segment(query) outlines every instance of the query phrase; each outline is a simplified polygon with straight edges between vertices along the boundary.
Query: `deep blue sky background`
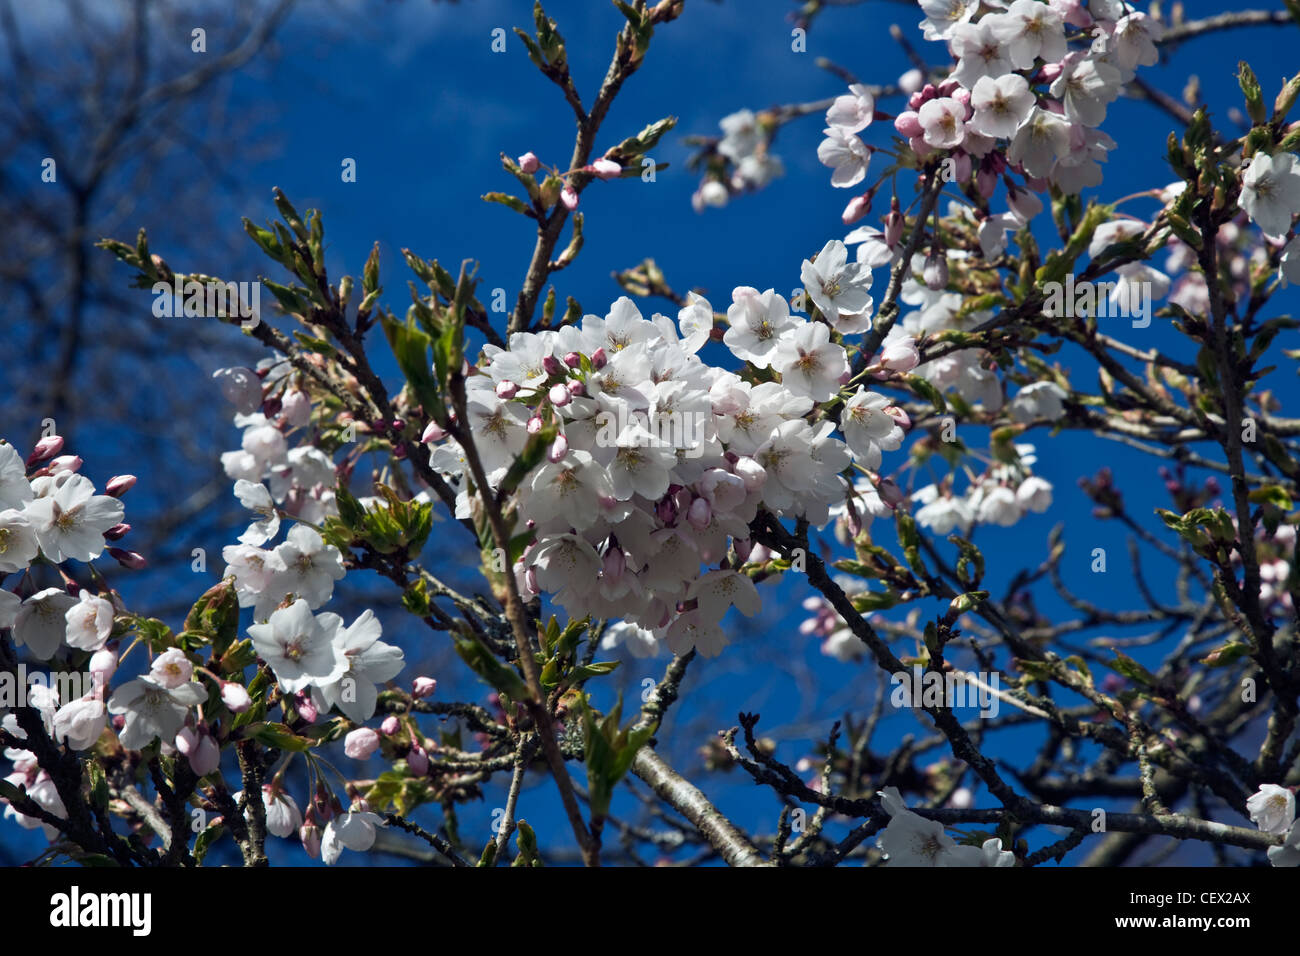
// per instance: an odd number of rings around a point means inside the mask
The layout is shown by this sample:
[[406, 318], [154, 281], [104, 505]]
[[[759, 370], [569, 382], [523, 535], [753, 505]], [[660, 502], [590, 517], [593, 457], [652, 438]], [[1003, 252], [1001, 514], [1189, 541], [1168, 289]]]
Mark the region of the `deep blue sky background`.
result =
[[[373, 241], [379, 240], [386, 301], [400, 314], [407, 298], [403, 246], [454, 269], [463, 257], [480, 261], [480, 293], [501, 286], [512, 304], [533, 246], [532, 222], [478, 199], [483, 193], [518, 185], [500, 169], [498, 155], [534, 151], [548, 164], [566, 163], [572, 149], [573, 117], [557, 89], [539, 75], [512, 33], [503, 54], [490, 52], [491, 29], [531, 24], [531, 2], [359, 2], [301, 6], [280, 34], [281, 58], [235, 78], [231, 103], [254, 116], [276, 147], [270, 158], [243, 159], [236, 143], [227, 158], [236, 194], [217, 196], [202, 221], [148, 220], [155, 250], [166, 251], [168, 238], [203, 232], [238, 237], [240, 215], [260, 222], [273, 214], [271, 187], [280, 186], [298, 207], [323, 210], [331, 275], [358, 274]], [[684, 18], [658, 31], [643, 69], [629, 81], [603, 126], [597, 153], [666, 114], [679, 117], [678, 126], [649, 155], [672, 166], [650, 184], [632, 180], [593, 184], [584, 195], [586, 247], [575, 264], [555, 278], [558, 294], [576, 296], [586, 311], [602, 314], [621, 291], [610, 275], [652, 255], [677, 289], [700, 288], [722, 309], [735, 285], [774, 287], [786, 295], [799, 284], [799, 262], [847, 231], [838, 217], [852, 191], [833, 189], [815, 154], [822, 123], [817, 115], [784, 128], [774, 145], [788, 172], [764, 191], [697, 216], [688, 203], [698, 179], [685, 169], [685, 134], [715, 135], [719, 117], [735, 110], [818, 99], [842, 92], [840, 81], [813, 63], [826, 55], [870, 83], [891, 83], [910, 65], [887, 31], [898, 22], [929, 62], [941, 62], [946, 51], [920, 39], [918, 9], [894, 2], [828, 11], [814, 23], [806, 53], [793, 53], [784, 0], [689, 0]], [[766, 592], [762, 620], [736, 619], [734, 644], [720, 659], [693, 662], [684, 697], [661, 736], [677, 766], [695, 769], [695, 752], [742, 710], [761, 710], [760, 732], [779, 741], [777, 756], [793, 764], [847, 711], [866, 711], [876, 677], [869, 666], [830, 661], [797, 632], [806, 584], [794, 576]], [[1037, 432], [1038, 471], [1056, 486], [1056, 505], [1010, 529], [982, 529], [975, 535], [989, 559], [988, 586], [1000, 595], [1015, 569], [1043, 560], [1048, 529], [1064, 521], [1068, 548], [1064, 577], [1083, 597], [1114, 608], [1139, 606], [1126, 559], [1124, 528], [1091, 519], [1091, 505], [1075, 485], [1076, 477], [1110, 465], [1135, 516], [1167, 504], [1152, 461], [1117, 444], [1071, 433], [1051, 439]], [[1189, 72], [1197, 73], [1218, 124], [1240, 100], [1234, 77], [1238, 58], [1248, 56], [1271, 103], [1283, 75], [1296, 71], [1294, 31], [1253, 29], [1190, 41], [1166, 64], [1142, 74], [1177, 96]], [[1173, 179], [1162, 155], [1172, 121], [1146, 102], [1113, 103], [1104, 128], [1119, 142], [1097, 195], [1111, 200]], [[604, 72], [622, 16], [606, 3], [552, 2], [547, 8], [564, 33], [578, 86], [588, 104]], [[780, 805], [735, 771], [696, 780], [743, 828], [771, 834]], [[520, 815], [561, 836], [566, 832], [549, 785], [527, 791]], [[133, 521], [182, 492], [143, 481], [127, 507]], [[630, 662], [609, 683], [636, 698], [641, 678], [662, 673], [664, 661]], [[246, 260], [172, 261], [174, 268], [248, 280]], [[461, 808], [462, 832], [483, 832], [502, 794], [490, 788], [482, 804]], [[878, 742], [929, 732], [908, 714], [887, 713]], [[412, 622], [387, 612], [388, 634], [408, 645], [408, 660], [448, 661], [414, 649]], [[439, 696], [481, 697], [482, 688], [447, 663]], [[1041, 738], [1037, 732], [1003, 735], [993, 751], [1020, 758]], [[1140, 347], [1173, 341], [1157, 318], [1148, 330], [1118, 330]], [[1096, 388], [1091, 366], [1076, 354], [1061, 353], [1080, 388]], [[90, 468], [130, 450], [96, 446], [78, 448]], [[1072, 613], [1046, 589], [1038, 589], [1040, 611], [1050, 615]], [[465, 558], [458, 550], [439, 555], [432, 544], [424, 557], [444, 570]], [[1089, 573], [1089, 552], [1099, 546], [1110, 556], [1107, 575]], [[213, 455], [238, 444], [234, 427], [213, 438]], [[1187, 2], [1188, 18], [1222, 11], [1225, 4]], [[357, 160], [357, 183], [340, 182], [343, 158]], [[1296, 395], [1285, 368], [1271, 385], [1280, 395]], [[1159, 595], [1172, 590], [1154, 564], [1148, 578]], [[438, 825], [436, 808], [417, 815], [426, 826]], [[1139, 214], [1153, 211], [1150, 201], [1124, 207]], [[234, 525], [208, 548], [234, 540]], [[381, 335], [374, 335], [374, 354], [387, 353]], [[448, 575], [472, 583], [472, 571]], [[16, 845], [10, 824], [2, 839]], [[394, 382], [392, 363], [379, 364]]]

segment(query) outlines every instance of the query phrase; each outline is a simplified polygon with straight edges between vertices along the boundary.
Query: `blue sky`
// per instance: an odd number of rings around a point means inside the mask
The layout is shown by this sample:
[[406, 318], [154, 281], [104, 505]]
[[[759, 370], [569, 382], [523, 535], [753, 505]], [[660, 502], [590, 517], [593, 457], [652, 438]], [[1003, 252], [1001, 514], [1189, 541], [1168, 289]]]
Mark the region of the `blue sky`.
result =
[[[204, 223], [148, 221], [158, 249], [168, 233], [198, 227], [226, 237], [238, 236], [240, 215], [259, 223], [273, 214], [271, 188], [280, 186], [299, 208], [323, 210], [331, 275], [358, 274], [373, 241], [379, 240], [387, 304], [403, 312], [408, 273], [400, 259], [403, 246], [454, 269], [464, 257], [479, 261], [480, 292], [501, 287], [512, 304], [534, 243], [531, 222], [478, 197], [514, 185], [497, 158], [533, 150], [546, 164], [566, 163], [572, 148], [573, 117], [558, 90], [539, 75], [511, 33], [504, 53], [491, 52], [492, 29], [531, 23], [531, 2], [444, 3], [407, 0], [302, 6], [280, 33], [281, 58], [234, 78], [232, 104], [254, 116], [275, 145], [272, 155], [244, 158], [235, 143], [228, 170], [240, 186], [233, 195], [215, 200]], [[822, 124], [816, 115], [783, 128], [774, 144], [787, 173], [764, 191], [700, 215], [689, 206], [698, 179], [685, 169], [686, 134], [716, 135], [718, 119], [731, 111], [825, 98], [843, 91], [839, 80], [813, 63], [825, 55], [871, 83], [893, 82], [910, 64], [887, 32], [897, 22], [929, 62], [941, 62], [942, 46], [925, 44], [915, 26], [921, 13], [904, 3], [876, 3], [825, 12], [814, 25], [804, 53], [791, 52], [790, 3], [779, 0], [689, 0], [684, 18], [658, 31], [644, 68], [630, 80], [602, 128], [597, 153], [663, 116], [676, 115], [679, 125], [649, 155], [671, 165], [650, 184], [635, 179], [593, 184], [583, 195], [586, 247], [575, 264], [555, 278], [558, 294], [576, 296], [587, 312], [604, 313], [621, 291], [610, 274], [653, 256], [675, 289], [699, 288], [722, 308], [737, 284], [788, 292], [799, 285], [799, 262], [846, 232], [839, 215], [851, 191], [833, 189], [815, 154]], [[865, 711], [875, 679], [869, 667], [830, 661], [796, 631], [807, 586], [794, 576], [766, 591], [761, 620], [735, 620], [735, 643], [720, 659], [693, 663], [687, 693], [662, 737], [681, 731], [670, 752], [685, 770], [716, 730], [733, 725], [738, 710], [762, 710], [760, 732], [779, 740], [777, 756], [793, 764], [847, 710]], [[1113, 443], [1079, 436], [1035, 434], [1039, 472], [1056, 486], [1056, 502], [1048, 514], [1031, 516], [1011, 529], [986, 529], [976, 536], [991, 561], [987, 585], [999, 594], [1016, 568], [1043, 560], [1049, 528], [1064, 521], [1068, 547], [1064, 577], [1081, 595], [1110, 607], [1138, 607], [1125, 553], [1127, 534], [1117, 523], [1097, 523], [1075, 480], [1105, 464], [1113, 469], [1135, 516], [1167, 504], [1152, 461]], [[1142, 75], [1177, 95], [1189, 71], [1197, 73], [1217, 122], [1241, 100], [1234, 81], [1238, 54], [1249, 57], [1270, 102], [1284, 74], [1295, 69], [1293, 36], [1277, 31], [1248, 30], [1187, 42], [1169, 62]], [[1108, 200], [1171, 181], [1163, 144], [1173, 122], [1148, 103], [1113, 103], [1104, 127], [1118, 142], [1097, 195]], [[590, 103], [623, 17], [606, 3], [553, 2], [547, 7], [565, 36], [579, 90]], [[771, 833], [779, 807], [775, 800], [736, 772], [704, 778], [701, 786], [743, 827]], [[523, 816], [558, 833], [563, 827], [549, 786], [526, 793]], [[662, 673], [663, 661], [628, 663], [611, 683], [637, 693], [640, 677]], [[502, 797], [490, 789], [482, 804], [462, 809], [462, 830], [483, 826]], [[906, 714], [886, 717], [878, 741], [927, 731]], [[1037, 731], [1005, 735], [994, 750], [1020, 757], [1041, 738]], [[243, 280], [244, 263], [203, 262], [173, 264]], [[1143, 347], [1173, 341], [1159, 319], [1129, 339]], [[1089, 364], [1068, 353], [1061, 358], [1083, 387], [1096, 387]], [[478, 693], [471, 680], [437, 673], [447, 695]], [[1105, 576], [1089, 572], [1089, 552], [1105, 547], [1111, 567]], [[1069, 611], [1042, 589], [1038, 607], [1048, 615]], [[1187, 2], [1188, 18], [1220, 11], [1222, 4]], [[356, 160], [357, 182], [341, 182], [343, 159]], [[213, 455], [238, 443], [233, 425], [213, 448]], [[1278, 379], [1273, 388], [1295, 395], [1294, 381]], [[1158, 572], [1151, 583], [1158, 593], [1170, 593]], [[420, 819], [436, 826], [436, 809]], [[391, 627], [411, 627], [390, 614]]]

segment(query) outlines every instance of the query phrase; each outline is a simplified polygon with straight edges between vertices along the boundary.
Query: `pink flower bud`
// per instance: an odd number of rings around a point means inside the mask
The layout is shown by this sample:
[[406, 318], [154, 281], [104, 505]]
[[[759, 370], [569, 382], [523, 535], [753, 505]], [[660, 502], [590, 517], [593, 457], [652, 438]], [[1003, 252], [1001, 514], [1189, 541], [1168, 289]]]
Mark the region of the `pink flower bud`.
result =
[[408, 767], [413, 775], [417, 777], [422, 777], [427, 774], [429, 767], [429, 760], [426, 751], [421, 747], [415, 747], [410, 750], [407, 755], [406, 760]]
[[137, 478], [133, 475], [127, 474], [110, 478], [105, 487], [105, 494], [111, 497], [120, 498], [136, 484]]
[[621, 165], [611, 160], [605, 158], [601, 158], [592, 163], [586, 169], [602, 180], [606, 180], [619, 177], [622, 173], [622, 169]]
[[923, 128], [920, 122], [918, 113], [912, 110], [901, 113], [895, 120], [894, 125], [899, 134], [909, 139], [922, 136]]
[[687, 520], [690, 525], [698, 530], [702, 530], [708, 527], [712, 519], [711, 506], [706, 498], [696, 498], [691, 504], [687, 512]]
[[543, 427], [542, 419], [535, 415], [528, 420], [526, 427], [526, 434], [533, 435], [539, 433]]
[[199, 728], [182, 727], [175, 739], [175, 749], [188, 758], [190, 765], [196, 776], [203, 777], [218, 769], [220, 762], [220, 750], [204, 726]]
[[233, 713], [242, 713], [248, 710], [252, 703], [251, 698], [246, 688], [237, 682], [223, 682], [221, 688], [221, 698], [225, 706]]
[[319, 715], [317, 708], [311, 697], [310, 693], [306, 692], [300, 692], [295, 699], [295, 705], [299, 716], [305, 721], [310, 724], [315, 722]]
[[49, 474], [56, 474], [65, 472], [70, 473], [74, 473], [80, 468], [83, 463], [83, 459], [75, 455], [62, 455], [51, 460], [48, 466]]
[[992, 196], [996, 188], [998, 176], [992, 169], [987, 166], [982, 165], [976, 177], [978, 191], [983, 198], [987, 199]]
[[[562, 433], [557, 435], [548, 452], [548, 460], [552, 463], [557, 463], [563, 460], [567, 454], [569, 449], [569, 445], [566, 437]], [[567, 391], [566, 393], [566, 402], [567, 400]]]
[[842, 222], [847, 225], [859, 220], [869, 212], [871, 207], [871, 198], [868, 194], [855, 197], [849, 201], [842, 214]]
[[937, 87], [937, 93], [939, 97], [951, 97], [955, 91], [959, 88], [960, 84], [955, 80], [951, 79], [946, 79]]
[[124, 567], [133, 570], [140, 570], [147, 566], [147, 560], [139, 553], [118, 548], [108, 548], [108, 553]]
[[313, 824], [304, 824], [299, 831], [301, 841], [304, 849], [310, 858], [316, 859], [320, 857], [321, 843], [321, 830]]
[[1039, 73], [1039, 78], [1044, 84], [1049, 84], [1055, 81], [1061, 74], [1063, 70], [1061, 63], [1044, 64]]
[[418, 699], [424, 699], [430, 697], [435, 693], [437, 686], [437, 680], [426, 676], [419, 676], [414, 679], [413, 684], [412, 696]]
[[381, 736], [372, 729], [363, 727], [353, 730], [346, 735], [344, 741], [344, 753], [351, 758], [361, 760], [367, 759], [379, 749]]
[[565, 386], [571, 397], [585, 396], [586, 392], [585, 386], [583, 382], [575, 379], [566, 383]]
[[906, 495], [893, 479], [882, 479], [876, 485], [877, 491], [882, 501], [893, 508], [897, 508], [906, 501]]
[[63, 449], [64, 439], [58, 435], [50, 435], [39, 440], [26, 461], [27, 466], [46, 460], [58, 454]]
[[552, 405], [559, 407], [563, 407], [569, 404], [572, 399], [566, 385], [557, 383], [548, 390], [548, 398]]
[[593, 368], [599, 370], [604, 368], [608, 361], [607, 355], [602, 346], [598, 347], [590, 357]]
[[88, 665], [88, 670], [93, 676], [95, 680], [106, 686], [116, 669], [117, 665], [117, 654], [109, 649], [103, 648], [93, 654]]
[[569, 368], [579, 368], [581, 365], [581, 355], [575, 351], [569, 351], [563, 358], [564, 364]]
[[516, 396], [519, 390], [518, 385], [510, 381], [502, 381], [496, 385], [495, 393], [498, 397], [504, 400], [508, 400]]
[[899, 426], [906, 429], [911, 427], [911, 420], [906, 410], [901, 407], [891, 405], [884, 409], [885, 414], [892, 418]]
[[743, 563], [748, 560], [753, 548], [753, 542], [749, 539], [733, 539], [733, 547], [738, 559]]
[[963, 151], [959, 151], [954, 154], [954, 165], [953, 169], [954, 181], [959, 184], [965, 183], [969, 180], [972, 170], [972, 163], [970, 155]]
[[393, 715], [388, 715], [382, 722], [380, 726], [380, 732], [386, 736], [395, 736], [400, 730], [400, 722], [397, 717]]
[[540, 162], [537, 156], [530, 151], [520, 156], [517, 161], [522, 172], [530, 175], [536, 172], [540, 167]]
[[431, 421], [426, 427], [423, 432], [420, 441], [425, 444], [441, 440], [446, 436], [446, 431], [435, 422]]
[[120, 523], [110, 528], [104, 532], [104, 538], [109, 541], [117, 541], [124, 537], [131, 529], [130, 523]]
[[617, 547], [611, 547], [604, 556], [602, 562], [603, 578], [607, 584], [616, 585], [621, 581], [626, 568], [626, 558], [621, 548]]
[[293, 427], [303, 427], [310, 421], [311, 409], [311, 402], [309, 396], [300, 389], [294, 388], [286, 392], [283, 398], [280, 411], [283, 421]]
[[552, 355], [547, 355], [543, 357], [542, 363], [543, 369], [548, 376], [553, 376], [565, 374], [566, 369], [563, 363]]
[[561, 193], [561, 202], [567, 210], [572, 211], [577, 208], [579, 199], [577, 192], [569, 185], [565, 185]]

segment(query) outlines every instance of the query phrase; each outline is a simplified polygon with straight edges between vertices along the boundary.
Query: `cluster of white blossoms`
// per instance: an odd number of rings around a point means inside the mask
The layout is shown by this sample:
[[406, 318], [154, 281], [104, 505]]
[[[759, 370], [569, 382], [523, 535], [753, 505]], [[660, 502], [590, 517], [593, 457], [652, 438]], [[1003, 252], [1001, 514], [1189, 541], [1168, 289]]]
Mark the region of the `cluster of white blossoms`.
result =
[[878, 840], [878, 847], [885, 856], [887, 866], [928, 867], [1010, 867], [1015, 865], [1015, 855], [1010, 851], [1002, 849], [1001, 840], [995, 837], [987, 839], [981, 846], [958, 844], [949, 836], [941, 823], [927, 819], [908, 809], [897, 787], [889, 787], [878, 793], [890, 820]]
[[1267, 852], [1270, 863], [1276, 867], [1291, 867], [1300, 866], [1300, 823], [1296, 819], [1296, 801], [1293, 789], [1273, 784], [1265, 784], [1246, 802], [1251, 821], [1263, 832], [1286, 837], [1282, 846], [1270, 847]]
[[1030, 512], [1045, 512], [1051, 505], [1053, 487], [1047, 480], [1032, 473], [1030, 467], [1036, 460], [1033, 445], [1019, 444], [1014, 447], [1018, 455], [1016, 463], [993, 463], [982, 475], [972, 477], [963, 494], [955, 494], [950, 481], [923, 486], [911, 496], [920, 506], [915, 515], [917, 523], [940, 536], [956, 530], [966, 535], [975, 524], [1010, 527]]
[[[835, 422], [810, 420], [814, 405], [838, 396], [849, 369], [844, 347], [831, 341], [831, 326], [792, 314], [788, 302], [775, 292], [743, 287], [735, 289], [722, 344], [749, 366], [745, 377], [705, 363], [697, 353], [715, 335], [712, 305], [696, 295], [680, 310], [676, 324], [661, 314], [646, 320], [628, 297], [618, 299], [604, 318], [593, 315], [560, 330], [514, 334], [505, 349], [487, 346], [485, 366], [467, 382], [469, 423], [490, 484], [497, 487], [530, 435], [552, 424], [559, 431], [545, 461], [516, 492], [518, 511], [536, 538], [514, 567], [523, 594], [548, 593], [573, 616], [620, 618], [645, 631], [642, 644], [662, 638], [676, 654], [693, 648], [713, 656], [727, 643], [719, 622], [732, 605], [751, 615], [760, 607], [755, 586], [739, 568], [749, 554], [748, 527], [761, 506], [777, 516], [799, 516], [823, 527], [848, 490], [842, 474], [855, 458], [866, 470], [880, 467], [881, 451], [899, 448], [904, 434], [886, 398], [860, 389], [848, 396], [843, 418], [845, 442], [834, 437]], [[861, 327], [871, 303], [858, 276], [837, 277], [845, 259], [843, 244], [833, 243], [818, 258], [823, 284], [808, 291], [825, 313]], [[432, 449], [430, 464], [462, 489], [459, 518], [470, 514], [464, 454], [450, 439]]]
[[[18, 585], [0, 589], [0, 628], [10, 628], [15, 647], [44, 662], [64, 653], [88, 655], [83, 696], [60, 701], [60, 688], [34, 682], [27, 689], [27, 703], [39, 712], [48, 735], [76, 751], [90, 748], [107, 724], [103, 690], [116, 665], [116, 655], [105, 647], [114, 625], [115, 606], [108, 598], [76, 585], [65, 572], [65, 586], [37, 587], [34, 566], [92, 562], [106, 551], [127, 568], [144, 567], [143, 556], [109, 545], [128, 534], [121, 497], [136, 483], [134, 475], [115, 476], [106, 483], [106, 494], [98, 494], [92, 481], [80, 473], [82, 458], [62, 453], [63, 439], [55, 434], [40, 440], [26, 460], [11, 444], [0, 444], [0, 579], [21, 574]], [[27, 787], [29, 797], [47, 811], [61, 818], [67, 815], [52, 781], [39, 767], [31, 751], [9, 747], [3, 752], [14, 768], [7, 781]], [[14, 713], [0, 711], [3, 729], [18, 741], [28, 738]], [[6, 804], [5, 815], [26, 828], [41, 826], [41, 821]]]
[[784, 173], [784, 168], [780, 159], [769, 151], [770, 141], [753, 112], [746, 108], [722, 118], [719, 124], [724, 134], [716, 148], [718, 153], [730, 166], [730, 176], [725, 179], [713, 174], [705, 177], [692, 197], [692, 206], [698, 212], [708, 207], [720, 207], [726, 205], [732, 195], [761, 188]]
[[[268, 358], [259, 363], [257, 369], [223, 368], [214, 373], [226, 398], [236, 406], [235, 424], [243, 430], [240, 449], [221, 454], [221, 463], [229, 478], [242, 483], [241, 503], [264, 517], [239, 538], [242, 543], [257, 546], [274, 536], [278, 528], [277, 508], [314, 525], [338, 513], [334, 499], [335, 465], [329, 455], [308, 441], [291, 448], [287, 436], [297, 430], [305, 430], [311, 421], [312, 405], [308, 394], [288, 381], [289, 365], [282, 358]], [[266, 405], [264, 395], [274, 395], [270, 406]], [[264, 492], [256, 491], [256, 485], [264, 483]]]

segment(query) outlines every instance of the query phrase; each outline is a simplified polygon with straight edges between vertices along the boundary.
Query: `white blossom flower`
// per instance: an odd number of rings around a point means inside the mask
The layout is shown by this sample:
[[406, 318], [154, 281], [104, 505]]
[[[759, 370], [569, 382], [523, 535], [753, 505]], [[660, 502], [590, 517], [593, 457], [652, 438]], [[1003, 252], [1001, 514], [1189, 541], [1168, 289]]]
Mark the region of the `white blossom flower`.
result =
[[967, 22], [956, 24], [949, 32], [949, 46], [952, 54], [960, 60], [950, 76], [965, 89], [974, 90], [982, 78], [997, 78], [1011, 75], [1012, 65], [1006, 46], [998, 37], [992, 28], [989, 18], [976, 23]]
[[662, 651], [662, 645], [654, 631], [625, 620], [619, 620], [608, 626], [602, 635], [600, 649], [606, 651], [611, 651], [620, 646], [626, 647], [633, 657], [640, 659], [658, 656]]
[[350, 810], [343, 814], [336, 816], [327, 823], [321, 841], [321, 858], [329, 866], [337, 862], [344, 848], [359, 852], [368, 851], [373, 845], [376, 838], [376, 827], [386, 826], [383, 818], [373, 812], [361, 810]]
[[79, 593], [79, 601], [68, 608], [65, 614], [65, 640], [71, 646], [82, 650], [96, 651], [103, 647], [111, 633], [114, 617], [114, 608], [108, 600], [83, 589]]
[[1004, 485], [981, 485], [971, 505], [975, 508], [976, 519], [981, 523], [1009, 527], [1019, 521], [1023, 514], [1014, 490]]
[[125, 749], [140, 750], [147, 746], [157, 737], [170, 744], [178, 733], [191, 709], [207, 699], [207, 691], [197, 682], [188, 682], [173, 688], [164, 687], [149, 677], [141, 677], [128, 682], [117, 688], [108, 702], [108, 711], [113, 714], [125, 714], [125, 724], [118, 738]]
[[849, 87], [850, 93], [836, 97], [826, 114], [826, 125], [853, 134], [860, 132], [868, 126], [874, 118], [875, 104], [874, 95], [866, 85], [852, 83]]
[[1029, 384], [1021, 388], [1008, 406], [1008, 411], [1017, 422], [1029, 422], [1041, 419], [1057, 422], [1064, 414], [1064, 402], [1069, 396], [1056, 382], [1042, 381]]
[[313, 685], [323, 685], [337, 681], [348, 665], [333, 642], [334, 632], [340, 622], [337, 615], [314, 616], [306, 600], [298, 599], [288, 607], [273, 611], [267, 623], [250, 625], [248, 631], [258, 655], [269, 665], [285, 691], [295, 693]]
[[719, 623], [730, 607], [734, 606], [746, 616], [753, 616], [761, 609], [761, 599], [752, 580], [748, 576], [734, 570], [715, 569], [698, 578], [687, 591], [687, 600], [696, 600], [701, 622]]
[[879, 793], [883, 805], [892, 818], [878, 839], [878, 846], [886, 857], [888, 866], [935, 867], [964, 866], [979, 866], [985, 852], [979, 847], [960, 846], [946, 833], [943, 824], [929, 820], [907, 809], [897, 788], [890, 787]]
[[1300, 822], [1296, 822], [1289, 830], [1282, 846], [1268, 847], [1267, 854], [1271, 865], [1275, 867], [1293, 867], [1300, 866]]
[[856, 134], [837, 127], [829, 127], [824, 130], [825, 137], [817, 148], [818, 159], [824, 165], [833, 169], [831, 182], [834, 187], [847, 188], [855, 186], [865, 178], [871, 155], [870, 150]]
[[891, 402], [884, 395], [860, 388], [845, 404], [841, 416], [841, 424], [848, 446], [854, 457], [865, 467], [874, 470], [879, 469], [882, 461], [882, 450], [895, 450], [900, 447], [904, 436], [903, 430], [885, 410]]
[[193, 665], [184, 652], [178, 648], [170, 648], [152, 660], [149, 676], [154, 682], [168, 689], [173, 689], [189, 682], [193, 676]]
[[767, 368], [782, 333], [799, 325], [803, 321], [790, 314], [788, 302], [771, 288], [761, 294], [749, 287], [740, 287], [733, 291], [733, 304], [728, 308], [727, 317], [730, 326], [724, 335], [723, 342], [736, 357], [759, 368]]
[[268, 562], [271, 572], [266, 589], [260, 597], [256, 606], [255, 616], [260, 619], [289, 595], [305, 600], [311, 608], [318, 608], [328, 601], [333, 592], [334, 582], [342, 579], [345, 573], [341, 554], [337, 548], [324, 542], [317, 532], [306, 524], [298, 523], [289, 531], [286, 541], [277, 546]]
[[930, 100], [923, 104], [918, 112], [919, 121], [923, 131], [922, 136], [927, 144], [937, 149], [949, 149], [960, 145], [965, 135], [965, 119], [966, 107], [956, 100], [948, 97], [941, 97]]
[[242, 505], [260, 516], [238, 539], [242, 544], [256, 547], [275, 537], [278, 532], [280, 524], [279, 512], [272, 499], [271, 493], [263, 483], [240, 479], [235, 482], [234, 493]]
[[[1014, 134], [1007, 153], [1008, 160], [1013, 163], [1020, 163], [1031, 176], [1043, 177], [1050, 174], [1055, 157], [1066, 155], [1070, 148], [1070, 136], [1068, 124], [1062, 117], [1036, 106]], [[1032, 5], [1046, 7], [1028, 0]], [[1025, 0], [1015, 0], [1019, 3]]]
[[1051, 504], [1053, 487], [1050, 482], [1038, 476], [1032, 475], [1026, 478], [1016, 490], [1016, 502], [1024, 510], [1039, 513], [1046, 512]]
[[971, 104], [974, 114], [968, 124], [969, 128], [984, 135], [995, 138], [1012, 138], [1019, 127], [1030, 116], [1035, 104], [1035, 98], [1026, 79], [1016, 73], [1007, 73], [996, 77], [984, 76], [975, 82], [971, 95]]
[[781, 334], [772, 358], [772, 367], [782, 375], [782, 384], [795, 395], [805, 396], [816, 402], [826, 401], [838, 392], [840, 378], [850, 370], [843, 346], [830, 342], [830, 328], [821, 322], [810, 322]]
[[979, 8], [979, 0], [919, 0], [922, 10], [927, 17], [917, 25], [922, 29], [925, 40], [940, 40], [948, 38], [956, 25], [968, 22]]
[[1261, 153], [1254, 157], [1242, 177], [1240, 205], [1267, 236], [1282, 237], [1290, 230], [1293, 216], [1300, 211], [1300, 167], [1296, 166], [1294, 153], [1283, 153], [1273, 156]]
[[99, 556], [105, 547], [103, 533], [121, 521], [125, 510], [122, 502], [115, 498], [94, 494], [94, 486], [90, 480], [79, 474], [70, 474], [52, 495], [32, 501], [25, 510], [45, 556], [56, 563], [68, 560], [88, 562]]
[[[38, 553], [39, 545], [30, 520], [23, 512], [14, 508], [8, 508], [0, 512], [0, 575], [26, 570]], [[11, 446], [0, 446], [0, 453]]]
[[106, 724], [106, 716], [104, 702], [92, 694], [80, 699], [75, 700], [61, 706], [54, 716], [54, 728], [56, 740], [67, 744], [70, 749], [77, 751], [89, 749], [99, 738]]
[[22, 457], [13, 446], [7, 443], [0, 443], [0, 509], [20, 509], [33, 500], [34, 494], [30, 484], [27, 479], [25, 463]]
[[1119, 70], [1104, 61], [1078, 54], [1073, 54], [1065, 58], [1062, 71], [1050, 87], [1051, 94], [1062, 100], [1067, 119], [1092, 128], [1101, 125], [1105, 118], [1107, 105], [1119, 96], [1123, 86]]
[[1008, 55], [1015, 69], [1027, 69], [1033, 66], [1037, 57], [1048, 63], [1059, 62], [1067, 52], [1064, 24], [1059, 14], [1050, 6], [1037, 0], [1014, 0], [1004, 13], [986, 17], [984, 21], [990, 21], [994, 34], [1006, 44]]
[[812, 261], [805, 259], [801, 265], [801, 278], [806, 292], [829, 322], [845, 335], [868, 331], [871, 327], [870, 312], [874, 304], [869, 292], [872, 284], [871, 268], [859, 263], [847, 264], [847, 247], [839, 240], [829, 240]]
[[1251, 821], [1255, 823], [1262, 832], [1280, 835], [1286, 833], [1292, 826], [1296, 818], [1296, 802], [1294, 792], [1288, 788], [1273, 784], [1264, 784], [1246, 802]]
[[345, 662], [346, 668], [337, 681], [313, 687], [313, 697], [319, 696], [325, 711], [334, 705], [353, 722], [360, 723], [373, 716], [377, 705], [378, 691], [376, 685], [394, 678], [405, 665], [403, 650], [379, 640], [382, 630], [380, 622], [368, 608], [348, 627], [335, 626], [332, 630], [335, 649]]
[[66, 612], [77, 603], [63, 588], [51, 587], [42, 590], [25, 599], [17, 613], [13, 628], [14, 643], [19, 646], [27, 646], [38, 659], [47, 660], [55, 654], [63, 643], [67, 629]]

